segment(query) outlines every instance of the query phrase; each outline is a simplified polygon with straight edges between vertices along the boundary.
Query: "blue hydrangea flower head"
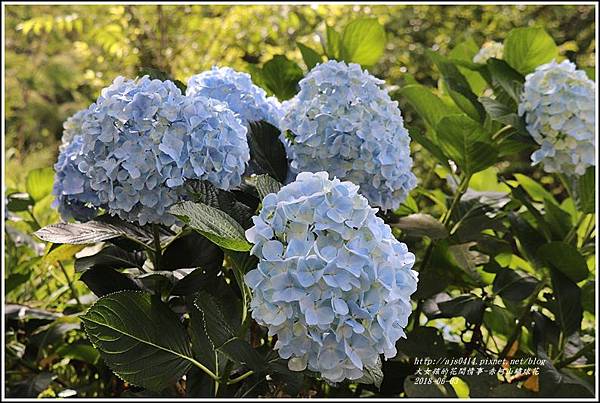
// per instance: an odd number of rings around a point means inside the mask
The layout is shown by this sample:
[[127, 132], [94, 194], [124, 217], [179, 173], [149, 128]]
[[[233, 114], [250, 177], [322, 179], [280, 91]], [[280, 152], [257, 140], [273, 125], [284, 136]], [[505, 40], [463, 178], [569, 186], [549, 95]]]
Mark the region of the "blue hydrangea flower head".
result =
[[83, 123], [88, 112], [88, 108], [81, 110], [77, 112], [72, 116], [67, 119], [63, 124], [63, 133], [61, 139], [61, 144], [59, 147], [61, 150], [68, 146], [72, 141], [74, 137], [81, 134], [82, 128]]
[[[104, 89], [96, 102], [90, 106], [83, 118], [78, 148], [72, 147], [76, 157], [68, 156], [64, 149], [65, 159], [77, 161], [76, 167], [97, 199], [93, 202], [110, 213], [130, 222], [171, 224], [175, 223], [175, 217], [167, 213], [168, 207], [186, 197], [184, 183], [187, 179], [207, 180], [222, 189], [230, 189], [241, 184], [241, 176], [249, 159], [249, 150], [246, 140], [247, 129], [235, 115], [224, 103], [202, 97], [185, 97], [171, 81], [151, 80], [147, 75], [138, 80], [127, 80], [122, 77], [117, 78], [112, 85]], [[63, 185], [58, 181], [57, 192], [65, 192]]]
[[380, 207], [385, 210], [397, 208], [416, 184], [416, 177], [411, 173], [410, 138], [397, 103], [393, 101], [382, 87], [384, 82], [371, 75], [357, 64], [329, 61], [313, 68], [299, 83], [300, 91], [291, 101], [285, 103], [286, 108], [281, 128], [291, 131], [290, 149], [291, 153], [291, 169], [296, 172], [309, 171], [326, 171], [333, 176], [355, 183], [372, 206]]
[[228, 67], [221, 68], [214, 66], [212, 69], [193, 76], [188, 79], [186, 94], [188, 96], [200, 95], [225, 102], [231, 110], [238, 114], [245, 124], [252, 121], [264, 120], [278, 128], [282, 115], [281, 105], [275, 97], [268, 97], [265, 91], [253, 83], [250, 74], [236, 71]]
[[87, 165], [86, 158], [82, 153], [83, 145], [83, 138], [81, 134], [81, 111], [65, 122], [62, 142], [57, 163], [54, 166], [55, 172], [55, 178], [53, 186], [53, 193], [55, 197], [53, 207], [57, 208], [61, 216], [66, 220], [72, 218], [81, 221], [86, 221], [96, 216], [101, 203], [96, 192], [91, 189], [89, 178], [83, 173], [80, 167], [85, 169]]
[[246, 273], [245, 281], [252, 291], [251, 309], [253, 318], [261, 325], [268, 327], [269, 335], [277, 335], [276, 349], [282, 358], [287, 359], [289, 368], [296, 371], [309, 370], [320, 372], [323, 377], [333, 382], [363, 377], [365, 367], [374, 366], [380, 353], [389, 358], [396, 356], [395, 342], [405, 335], [403, 329], [411, 312], [410, 296], [417, 290], [417, 273], [411, 270], [416, 257], [404, 245], [395, 239], [390, 229], [369, 205], [367, 199], [358, 193], [358, 186], [335, 178], [331, 180], [326, 172], [303, 172], [298, 175], [295, 181], [268, 195], [263, 200], [259, 214], [253, 217], [254, 226], [246, 231], [246, 237], [254, 245], [251, 251], [259, 260], [257, 268]]
[[504, 46], [502, 43], [494, 41], [489, 41], [484, 43], [478, 52], [473, 58], [473, 62], [476, 63], [485, 64], [489, 58], [503, 59]]
[[534, 72], [527, 75], [518, 110], [520, 116], [525, 115], [528, 132], [541, 147], [530, 156], [534, 165], [541, 163], [545, 172], [559, 172], [569, 175], [583, 175], [588, 167], [595, 166], [595, 115], [596, 105], [594, 81], [589, 79], [584, 71], [576, 69], [576, 65], [567, 60], [560, 63], [554, 61], [538, 67]]

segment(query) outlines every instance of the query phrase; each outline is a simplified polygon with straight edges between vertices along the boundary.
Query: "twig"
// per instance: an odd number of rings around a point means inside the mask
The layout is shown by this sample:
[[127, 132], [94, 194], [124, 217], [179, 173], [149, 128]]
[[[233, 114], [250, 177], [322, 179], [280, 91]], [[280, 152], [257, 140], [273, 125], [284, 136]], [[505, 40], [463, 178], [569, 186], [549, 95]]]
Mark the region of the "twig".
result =
[[554, 366], [558, 369], [562, 368], [570, 364], [578, 359], [585, 354], [590, 351], [595, 347], [595, 343], [589, 343], [576, 353], [572, 356], [563, 360], [560, 361]]
[[57, 263], [65, 277], [66, 280], [69, 288], [76, 302], [79, 309], [82, 309], [83, 306], [79, 298], [78, 292], [77, 291], [67, 271], [63, 264], [59, 261], [57, 261]]

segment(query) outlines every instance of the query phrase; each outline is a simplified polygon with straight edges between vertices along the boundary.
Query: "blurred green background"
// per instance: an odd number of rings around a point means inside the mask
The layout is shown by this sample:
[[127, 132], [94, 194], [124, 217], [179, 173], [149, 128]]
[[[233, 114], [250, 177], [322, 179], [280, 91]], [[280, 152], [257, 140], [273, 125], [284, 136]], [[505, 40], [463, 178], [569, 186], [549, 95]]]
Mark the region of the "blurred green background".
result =
[[134, 77], [142, 66], [158, 68], [185, 82], [188, 77], [216, 65], [226, 65], [248, 72], [253, 64], [261, 64], [276, 54], [283, 54], [303, 65], [296, 41], [321, 50], [320, 36], [325, 32], [325, 24], [338, 27], [359, 16], [376, 16], [387, 32], [387, 46], [383, 58], [371, 71], [390, 85], [402, 85], [407, 72], [424, 84], [436, 85], [436, 76], [423, 51], [428, 48], [443, 52], [471, 36], [479, 45], [487, 40], [502, 40], [512, 27], [542, 25], [560, 46], [561, 54], [576, 62], [580, 68], [592, 67], [594, 62], [594, 6], [455, 6], [421, 5], [417, 6], [323, 5], [302, 6], [282, 5], [231, 6], [221, 5], [125, 5], [12, 5], [6, 7], [6, 93], [6, 171], [9, 188], [19, 188], [27, 172], [33, 168], [50, 166], [55, 160], [63, 121], [78, 110], [88, 106], [98, 95], [101, 88], [108, 86], [117, 75]]

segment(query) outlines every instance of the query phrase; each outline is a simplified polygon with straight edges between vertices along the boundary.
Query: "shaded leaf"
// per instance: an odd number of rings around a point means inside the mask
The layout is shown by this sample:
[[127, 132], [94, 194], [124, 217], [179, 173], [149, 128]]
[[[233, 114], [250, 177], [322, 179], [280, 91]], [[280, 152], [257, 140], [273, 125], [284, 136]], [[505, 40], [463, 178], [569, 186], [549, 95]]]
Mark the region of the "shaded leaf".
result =
[[365, 365], [363, 369], [363, 376], [355, 382], [366, 384], [372, 384], [379, 389], [380, 389], [384, 377], [381, 360], [378, 355], [376, 364], [372, 366]]
[[425, 236], [429, 237], [431, 239], [442, 239], [448, 237], [448, 232], [444, 225], [442, 224], [432, 216], [428, 214], [418, 213], [399, 218], [390, 226], [402, 229], [407, 235], [420, 237]]
[[76, 259], [74, 264], [76, 271], [81, 272], [93, 267], [100, 268], [125, 269], [123, 268], [141, 268], [143, 265], [146, 258], [144, 252], [140, 251], [128, 252], [119, 247], [111, 245], [100, 250], [97, 254]]
[[562, 273], [574, 282], [579, 282], [585, 279], [589, 276], [589, 271], [585, 259], [573, 245], [558, 241], [543, 244], [538, 250], [538, 257], [550, 267], [557, 270]]
[[514, 270], [508, 269], [501, 269], [495, 276], [493, 284], [493, 292], [499, 295], [503, 298], [513, 301], [523, 301], [529, 297], [533, 293], [539, 281], [533, 277], [521, 274]]
[[114, 372], [127, 382], [158, 392], [179, 380], [193, 364], [192, 352], [185, 329], [176, 316], [167, 305], [145, 292], [129, 291], [123, 291], [102, 297], [81, 317], [87, 334], [94, 347], [99, 351], [103, 359]]
[[208, 239], [197, 232], [192, 232], [174, 240], [164, 250], [161, 262], [161, 267], [166, 270], [172, 270], [188, 268], [203, 268], [209, 270], [217, 270], [221, 267], [224, 255], [222, 250]]
[[296, 44], [300, 51], [304, 62], [308, 69], [310, 70], [319, 63], [323, 62], [322, 61], [322, 56], [311, 48], [298, 42]]
[[83, 273], [79, 279], [80, 281], [84, 282], [89, 289], [97, 296], [100, 297], [123, 290], [140, 290], [140, 288], [136, 282], [129, 276], [114, 269], [107, 267], [96, 267], [92, 266]]
[[285, 182], [288, 170], [288, 166], [286, 152], [283, 144], [279, 138], [280, 132], [276, 127], [264, 121], [258, 122], [251, 122], [248, 134], [248, 142], [250, 149], [251, 159], [262, 169], [262, 173], [266, 173], [281, 183]]
[[275, 55], [263, 65], [261, 73], [262, 79], [264, 83], [279, 100], [286, 100], [291, 98], [296, 94], [299, 80], [303, 78], [303, 74], [302, 70], [295, 62], [288, 59], [283, 55]]
[[260, 175], [256, 177], [255, 185], [261, 200], [267, 195], [271, 193], [277, 193], [283, 185], [274, 179], [269, 175]]
[[492, 78], [494, 84], [503, 90], [513, 101], [510, 105], [516, 107], [516, 103], [520, 102], [520, 98], [525, 80], [524, 76], [514, 69], [507, 63], [505, 61], [494, 58], [490, 58], [487, 62], [487, 66]]
[[466, 294], [457, 297], [449, 301], [439, 303], [438, 306], [442, 314], [442, 317], [452, 317], [461, 316], [471, 323], [480, 323], [483, 318], [483, 315], [485, 306], [482, 299], [472, 294]]

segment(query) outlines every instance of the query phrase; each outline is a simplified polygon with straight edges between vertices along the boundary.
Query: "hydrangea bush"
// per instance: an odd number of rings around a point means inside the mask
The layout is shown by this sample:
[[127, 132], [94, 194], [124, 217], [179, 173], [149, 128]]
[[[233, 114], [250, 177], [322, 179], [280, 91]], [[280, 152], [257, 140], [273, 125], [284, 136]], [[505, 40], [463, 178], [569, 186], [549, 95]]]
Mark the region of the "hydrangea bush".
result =
[[589, 79], [584, 71], [576, 69], [576, 65], [567, 60], [560, 63], [554, 61], [537, 67], [535, 71], [527, 75], [518, 110], [520, 116], [525, 116], [528, 132], [541, 147], [532, 154], [531, 158], [534, 164], [540, 163], [546, 172], [560, 172], [570, 175], [583, 175], [588, 167], [595, 165], [596, 142], [595, 123], [596, 104], [595, 95], [595, 83]]
[[415, 258], [405, 245], [394, 238], [390, 229], [369, 205], [366, 199], [358, 193], [358, 186], [335, 178], [330, 181], [326, 172], [310, 173], [302, 171], [292, 183], [265, 197], [258, 216], [253, 217], [254, 226], [246, 231], [247, 239], [254, 244], [251, 253], [259, 258], [258, 267], [246, 274], [245, 281], [252, 290], [251, 315], [258, 323], [268, 327], [270, 335], [278, 336], [275, 348], [281, 357], [289, 360], [290, 369], [300, 371], [307, 368], [334, 382], [362, 378], [364, 367], [374, 367], [379, 353], [390, 359], [396, 355], [395, 343], [403, 334], [411, 312], [410, 295], [416, 290], [417, 273], [411, 270]]
[[[568, 60], [557, 64], [558, 48], [544, 30], [535, 26], [511, 30], [503, 44], [483, 46], [467, 42], [449, 57], [433, 51], [428, 55], [437, 68], [439, 85], [431, 89], [407, 77], [404, 83], [386, 83], [365, 71], [384, 49], [385, 30], [374, 19], [360, 19], [336, 34], [330, 26], [323, 54], [302, 45], [305, 70], [281, 54], [253, 69], [264, 91], [246, 74], [224, 67], [197, 74], [184, 85], [163, 73], [134, 79], [116, 78], [91, 105], [66, 121], [55, 170], [32, 171], [24, 192], [11, 193], [5, 205], [21, 229], [29, 224], [38, 238], [53, 244], [95, 245], [74, 256], [81, 248], [48, 247], [45, 258], [33, 255], [33, 264], [61, 269], [67, 281], [62, 289], [73, 294], [71, 306], [86, 333], [74, 342], [95, 348], [106, 365], [121, 379], [110, 381], [132, 396], [238, 397], [243, 396], [415, 397], [464, 394], [476, 397], [512, 395], [591, 397], [589, 362], [593, 362], [594, 276], [587, 265], [595, 256], [595, 142], [594, 137], [595, 85]], [[435, 372], [423, 378], [427, 366], [418, 363], [425, 357], [487, 359], [504, 364], [485, 366], [487, 372], [512, 367], [510, 359], [546, 359], [538, 374], [501, 378], [456, 374], [469, 387], [467, 392]], [[53, 224], [40, 212], [53, 196], [64, 223]], [[402, 84], [392, 95], [401, 100], [411, 134], [387, 89]], [[86, 284], [94, 295], [78, 298], [75, 278]], [[19, 235], [8, 247], [22, 248], [25, 237]], [[13, 289], [22, 278], [11, 276], [5, 282]], [[43, 178], [55, 174], [52, 193]], [[379, 48], [360, 42], [375, 37]]]
[[397, 102], [391, 100], [383, 86], [384, 82], [371, 75], [357, 64], [330, 61], [318, 65], [300, 81], [298, 94], [286, 104], [282, 127], [291, 132], [291, 169], [296, 172], [324, 170], [341, 179], [350, 181], [360, 186], [360, 191], [369, 201], [371, 205], [387, 210], [396, 209], [416, 184], [416, 179], [411, 171], [412, 163], [409, 146], [410, 138], [404, 124]]
[[207, 180], [219, 188], [228, 189], [239, 185], [249, 157], [249, 150], [246, 140], [246, 129], [232, 111], [222, 102], [197, 96], [185, 97], [171, 81], [151, 80], [147, 75], [138, 80], [129, 80], [119, 77], [103, 91], [97, 102], [91, 105], [83, 116], [79, 114], [66, 125], [64, 138], [72, 144], [63, 150], [58, 162], [55, 194], [66, 219], [77, 214], [69, 211], [70, 207], [89, 204], [92, 209], [103, 208], [125, 220], [143, 224], [150, 223], [174, 224], [175, 218], [167, 212], [168, 207], [185, 198], [184, 182], [190, 179]]

